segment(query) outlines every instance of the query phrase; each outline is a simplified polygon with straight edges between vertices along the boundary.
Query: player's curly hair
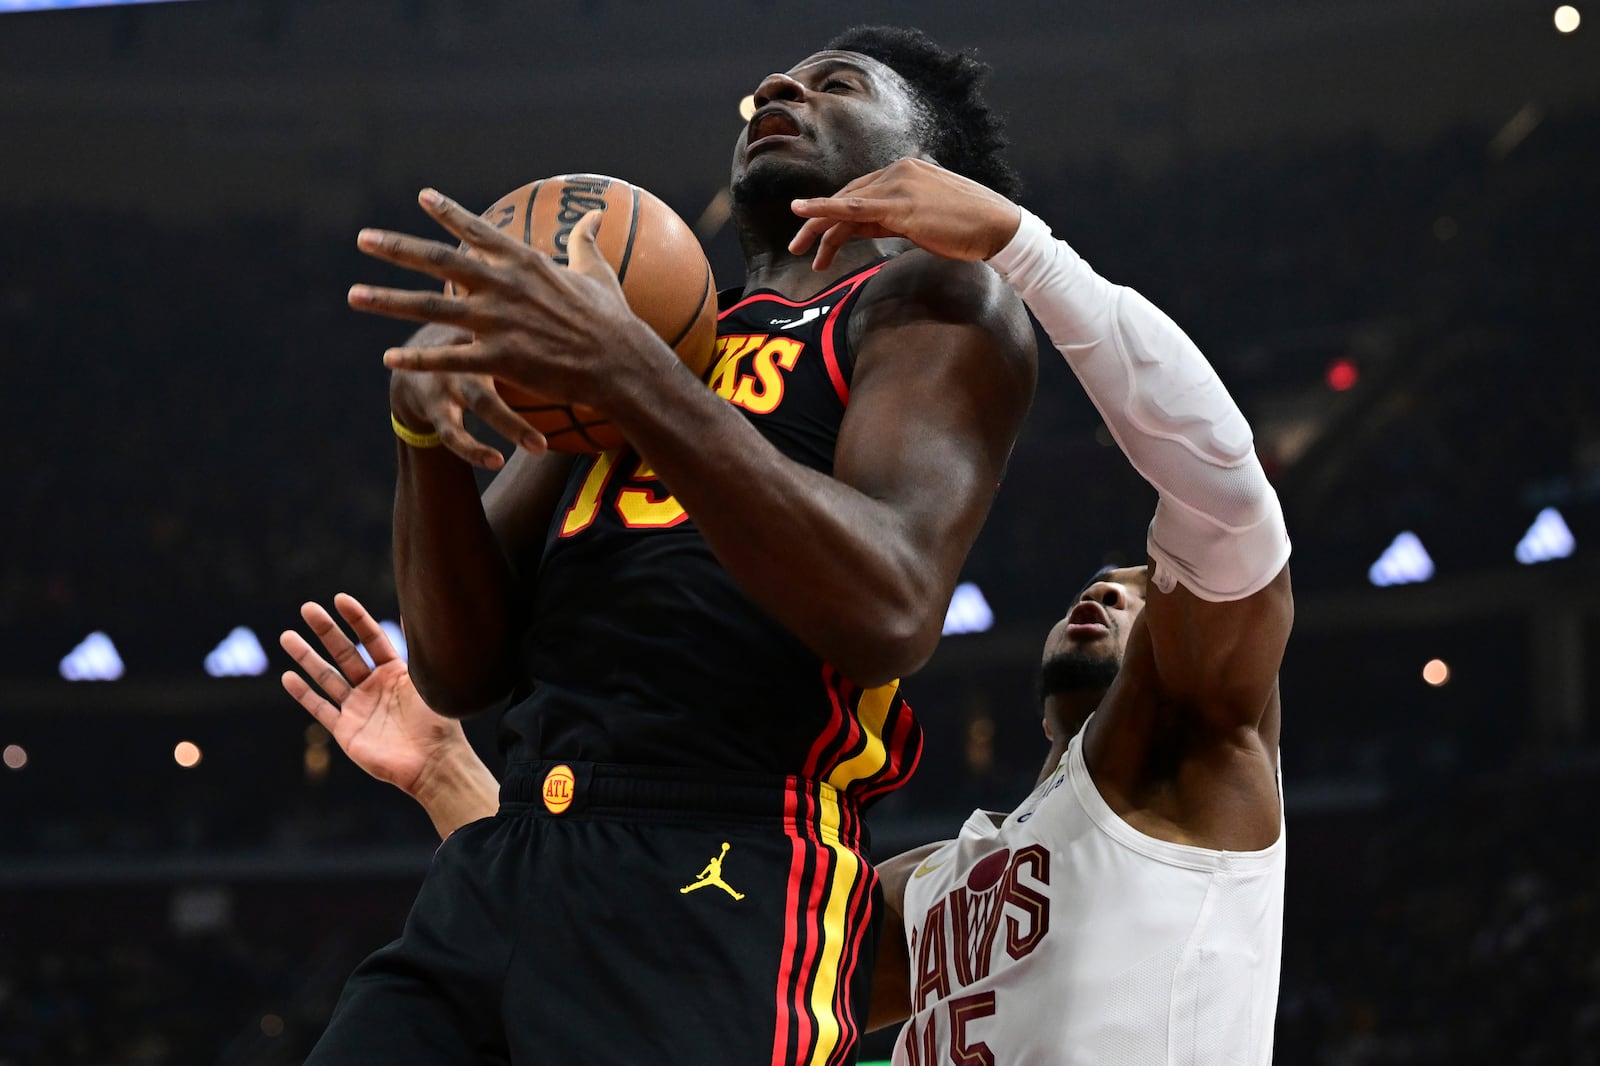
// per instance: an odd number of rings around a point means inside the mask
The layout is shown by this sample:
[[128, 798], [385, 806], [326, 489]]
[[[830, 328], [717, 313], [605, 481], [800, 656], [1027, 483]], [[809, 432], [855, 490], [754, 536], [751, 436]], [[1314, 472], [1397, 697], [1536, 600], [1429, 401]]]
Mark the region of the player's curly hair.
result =
[[978, 182], [1013, 200], [1020, 192], [1022, 180], [1003, 155], [1007, 142], [1004, 119], [983, 97], [981, 90], [991, 68], [972, 52], [951, 52], [941, 47], [922, 31], [913, 28], [884, 26], [858, 26], [847, 29], [828, 43], [826, 49], [856, 52], [876, 60], [898, 73], [917, 95], [923, 114], [924, 127], [917, 132], [942, 167]]

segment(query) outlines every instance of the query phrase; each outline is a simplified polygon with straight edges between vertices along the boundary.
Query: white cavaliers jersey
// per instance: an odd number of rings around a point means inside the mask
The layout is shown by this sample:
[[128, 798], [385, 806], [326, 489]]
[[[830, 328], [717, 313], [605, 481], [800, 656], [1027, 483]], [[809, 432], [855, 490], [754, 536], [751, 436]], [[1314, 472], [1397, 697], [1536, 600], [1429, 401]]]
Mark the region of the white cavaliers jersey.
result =
[[1220, 852], [1156, 840], [1133, 829], [1107, 806], [1092, 781], [1082, 756], [1080, 730], [1054, 773], [1006, 818], [977, 810], [956, 839], [933, 852], [909, 878], [905, 895], [913, 1013], [894, 1049], [895, 1066], [1043, 1066], [1270, 1066], [1280, 970], [1285, 862], [1284, 835], [1262, 852]]

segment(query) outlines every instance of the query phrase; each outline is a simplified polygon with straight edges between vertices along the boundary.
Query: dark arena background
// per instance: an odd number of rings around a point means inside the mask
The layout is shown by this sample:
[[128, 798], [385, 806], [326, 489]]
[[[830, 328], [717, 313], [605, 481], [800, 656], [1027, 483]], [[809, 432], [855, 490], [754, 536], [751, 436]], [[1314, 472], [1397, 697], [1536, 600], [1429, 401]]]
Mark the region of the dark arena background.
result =
[[[0, 536], [0, 1058], [2, 1066], [279, 1066], [302, 1060], [354, 962], [396, 933], [436, 841], [420, 809], [357, 769], [280, 689], [277, 638], [305, 600], [349, 591], [396, 619], [388, 550], [393, 461], [381, 351], [404, 332], [345, 308], [347, 286], [376, 276], [353, 242], [363, 224], [425, 231], [415, 191], [432, 184], [477, 208], [536, 176], [583, 170], [621, 175], [652, 189], [696, 227], [725, 286], [741, 273], [723, 190], [743, 96], [854, 21], [911, 23], [989, 60], [1030, 205], [1107, 276], [1143, 290], [1197, 338], [1250, 418], [1294, 536], [1297, 623], [1283, 671], [1283, 756], [1291, 845], [1276, 1062], [1286, 1065], [1600, 1063], [1600, 680], [1600, 355], [1593, 318], [1600, 271], [1600, 12], [1538, 0], [1124, 0], [759, 5], [748, 1], [195, 3], [0, 13], [0, 357], [5, 491]], [[1037, 399], [932, 664], [906, 682], [929, 738], [917, 778], [873, 811], [875, 855], [949, 834], [975, 805], [1008, 810], [1029, 788], [1045, 751], [1031, 688], [1042, 637], [1094, 567], [1138, 558], [1155, 496], [1124, 461], [1059, 358], [1045, 352]], [[468, 727], [492, 763], [492, 722]], [[866, 1058], [886, 1058], [893, 1033], [873, 1036]]]

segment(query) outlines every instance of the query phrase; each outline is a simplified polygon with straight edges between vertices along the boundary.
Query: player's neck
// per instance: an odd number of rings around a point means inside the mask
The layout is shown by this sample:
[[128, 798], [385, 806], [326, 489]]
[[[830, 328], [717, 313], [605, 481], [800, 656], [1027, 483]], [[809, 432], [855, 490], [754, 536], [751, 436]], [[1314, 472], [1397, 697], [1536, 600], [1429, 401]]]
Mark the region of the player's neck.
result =
[[815, 247], [798, 256], [788, 252], [788, 245], [800, 227], [802, 220], [791, 212], [788, 200], [770, 203], [735, 203], [734, 218], [746, 264], [745, 293], [761, 288], [774, 291], [790, 299], [803, 299], [821, 291], [834, 281], [872, 262], [912, 247], [910, 242], [898, 238], [852, 241], [843, 246], [825, 271], [812, 270]]
[[1054, 773], [1068, 749], [1068, 739], [1053, 741], [1051, 749], [1035, 782], [1035, 789]]
[[775, 291], [790, 299], [804, 299], [826, 288], [830, 283], [882, 258], [900, 253], [910, 247], [909, 242], [899, 239], [856, 240], [843, 247], [826, 270], [816, 271], [812, 267], [814, 249], [801, 257], [790, 254], [783, 243], [775, 247], [747, 241], [745, 248], [746, 262], [745, 293], [760, 289]]
[[1043, 709], [1045, 719], [1049, 724], [1054, 743], [1064, 751], [1069, 740], [1081, 730], [1089, 717], [1102, 702], [1107, 688], [1095, 686], [1055, 693], [1046, 698]]
[[1052, 743], [1051, 750], [1035, 783], [1036, 787], [1054, 772], [1065, 754], [1072, 738], [1081, 731], [1089, 717], [1101, 703], [1107, 689], [1099, 687], [1088, 687], [1069, 691], [1053, 693], [1044, 700], [1043, 712]]

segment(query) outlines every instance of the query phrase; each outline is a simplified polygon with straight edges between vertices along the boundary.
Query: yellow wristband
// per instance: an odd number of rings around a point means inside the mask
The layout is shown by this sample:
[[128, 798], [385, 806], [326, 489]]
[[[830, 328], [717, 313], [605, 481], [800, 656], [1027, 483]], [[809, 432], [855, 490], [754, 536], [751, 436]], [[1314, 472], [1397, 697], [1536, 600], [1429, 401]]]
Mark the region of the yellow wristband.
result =
[[442, 442], [441, 437], [437, 432], [419, 433], [405, 426], [392, 411], [391, 414], [391, 425], [396, 436], [406, 445], [414, 448], [425, 449], [439, 447]]

